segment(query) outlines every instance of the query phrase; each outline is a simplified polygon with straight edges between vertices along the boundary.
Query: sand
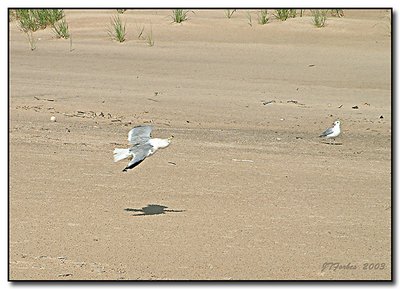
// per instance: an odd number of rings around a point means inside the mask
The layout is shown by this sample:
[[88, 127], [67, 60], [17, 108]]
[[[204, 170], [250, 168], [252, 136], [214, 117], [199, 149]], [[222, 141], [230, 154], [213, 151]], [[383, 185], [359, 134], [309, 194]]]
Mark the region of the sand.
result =
[[[15, 21], [10, 23], [9, 170], [9, 279], [14, 280], [241, 280], [373, 280], [389, 280], [391, 276], [391, 56], [390, 10], [346, 10], [344, 19], [329, 17], [326, 28], [313, 27], [309, 14], [282, 22], [272, 18], [267, 25], [258, 25], [255, 11], [251, 11], [253, 26], [249, 25], [246, 11], [237, 11], [230, 20], [226, 18], [223, 10], [189, 12], [189, 20], [181, 24], [171, 23], [170, 10], [128, 10], [121, 17], [127, 24], [127, 41], [121, 44], [109, 39], [106, 29], [115, 10], [65, 10], [73, 41], [56, 39], [49, 28], [35, 33], [37, 48], [32, 52], [23, 33], [19, 31]], [[134, 125], [149, 124], [154, 126], [153, 136], [164, 138], [174, 135], [173, 143], [127, 173], [121, 172], [127, 162], [112, 163], [113, 148], [127, 146], [127, 133]], [[342, 123], [342, 135], [336, 139], [337, 145], [328, 145], [317, 136], [338, 118]], [[137, 37], [144, 24], [144, 36], [152, 33], [154, 47]], [[326, 267], [329, 262], [340, 263], [341, 268]]]

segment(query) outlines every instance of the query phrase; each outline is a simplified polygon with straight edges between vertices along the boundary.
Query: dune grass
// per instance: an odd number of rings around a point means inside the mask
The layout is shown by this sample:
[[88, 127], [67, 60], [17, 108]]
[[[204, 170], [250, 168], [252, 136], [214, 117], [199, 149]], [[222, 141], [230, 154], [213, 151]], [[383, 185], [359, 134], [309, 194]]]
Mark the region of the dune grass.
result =
[[44, 29], [49, 26], [53, 26], [57, 21], [61, 20], [64, 16], [64, 11], [61, 9], [16, 9], [15, 14], [20, 29], [25, 32], [30, 31], [34, 32], [40, 29]]
[[18, 22], [18, 25], [19, 29], [26, 33], [30, 31], [30, 32], [34, 32], [38, 30], [40, 27], [38, 22], [36, 18], [32, 12], [31, 9], [17, 9], [16, 12], [16, 18]]
[[[71, 36], [69, 30], [67, 21], [66, 21], [63, 9], [9, 9], [9, 21], [16, 20], [19, 29], [26, 34], [31, 50], [35, 50], [37, 41], [32, 32], [51, 26], [54, 33], [57, 38], [62, 38], [67, 39]], [[126, 41], [126, 22], [123, 23], [119, 14], [123, 14], [127, 9], [116, 9], [118, 13], [111, 18], [111, 25], [108, 29], [108, 33], [111, 39], [121, 42]], [[313, 25], [319, 28], [325, 27], [328, 13], [335, 17], [343, 17], [344, 13], [343, 9], [310, 9]], [[137, 28], [137, 38], [144, 41], [150, 46], [154, 46], [154, 41], [152, 27], [147, 34], [144, 25]], [[296, 17], [297, 13], [297, 9], [275, 9], [274, 17], [282, 21]], [[171, 17], [176, 24], [188, 20], [188, 15], [189, 10], [179, 9], [173, 9]], [[267, 24], [270, 20], [267, 9], [261, 9], [257, 11], [257, 22], [262, 25]], [[230, 19], [237, 9], [225, 9], [225, 16]], [[250, 12], [246, 12], [249, 27], [252, 26], [252, 16]], [[300, 9], [300, 16], [303, 16], [303, 9]]]
[[225, 15], [229, 20], [233, 15], [235, 11], [236, 13], [236, 9], [226, 9], [225, 11]]
[[286, 21], [289, 18], [295, 18], [297, 14], [296, 9], [276, 9], [276, 13], [274, 15], [276, 18], [282, 21]]
[[151, 47], [154, 46], [153, 32], [152, 27], [151, 25], [150, 30], [150, 32], [148, 33], [146, 33], [146, 38], [145, 38], [147, 45]]
[[138, 26], [138, 24], [136, 24], [137, 36], [138, 39], [141, 40], [145, 39], [143, 35], [145, 28], [145, 26], [144, 25]]
[[176, 9], [174, 10], [173, 11], [171, 17], [173, 21], [173, 22], [178, 23], [182, 23], [184, 21], [188, 20], [187, 13], [189, 12], [186, 10], [180, 9]]
[[262, 25], [263, 25], [268, 23], [269, 19], [267, 12], [267, 9], [262, 9], [257, 13], [258, 23]]
[[252, 26], [252, 17], [249, 11], [248, 13], [247, 11], [246, 15], [248, 22], [248, 24], [251, 28]]
[[35, 50], [36, 48], [37, 39], [35, 39], [35, 38], [32, 31], [29, 31], [25, 32], [29, 45], [31, 51]]
[[331, 16], [335, 17], [339, 17], [340, 18], [344, 17], [344, 10], [342, 9], [330, 9], [330, 12]]
[[[13, 17], [17, 20], [17, 24], [20, 30], [25, 33], [31, 50], [35, 50], [36, 48], [37, 39], [35, 38], [33, 33], [41, 29], [44, 29], [50, 26], [54, 29], [53, 30], [58, 38], [68, 38], [69, 36], [68, 25], [64, 18], [65, 17], [63, 9], [16, 9], [13, 13]], [[56, 23], [60, 20], [63, 20], [59, 23]]]
[[68, 39], [70, 36], [68, 25], [68, 24], [65, 19], [63, 19], [59, 22], [56, 22], [53, 26], [53, 31], [56, 37], [59, 38]]
[[328, 12], [327, 10], [319, 9], [314, 9], [316, 10], [311, 10], [312, 16], [313, 25], [319, 28], [323, 27], [326, 25], [327, 13]]
[[120, 19], [119, 15], [116, 15], [111, 18], [111, 25], [108, 29], [108, 34], [112, 40], [115, 40], [121, 43], [125, 41], [127, 32], [126, 29], [126, 23], [123, 24], [121, 18]]
[[35, 13], [41, 27], [41, 28], [45, 28], [48, 26], [52, 26], [58, 21], [64, 18], [64, 11], [61, 9], [33, 9], [34, 13]]
[[145, 42], [146, 44], [151, 47], [154, 46], [155, 41], [154, 40], [153, 35], [153, 31], [151, 23], [150, 24], [150, 30], [148, 33], [145, 25], [140, 25], [136, 24], [137, 36], [138, 40], [146, 41]]

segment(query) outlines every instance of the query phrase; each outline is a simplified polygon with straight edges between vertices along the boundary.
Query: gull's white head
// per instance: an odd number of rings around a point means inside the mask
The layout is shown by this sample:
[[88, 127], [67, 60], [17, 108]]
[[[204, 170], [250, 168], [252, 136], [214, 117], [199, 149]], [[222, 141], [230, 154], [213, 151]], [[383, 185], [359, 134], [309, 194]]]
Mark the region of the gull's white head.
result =
[[174, 136], [172, 136], [167, 139], [162, 139], [158, 138], [150, 139], [150, 141], [149, 141], [152, 146], [157, 149], [161, 148], [165, 148], [166, 147], [170, 144], [173, 137]]
[[336, 121], [332, 124], [335, 126], [340, 126], [341, 122], [340, 124], [340, 121]]

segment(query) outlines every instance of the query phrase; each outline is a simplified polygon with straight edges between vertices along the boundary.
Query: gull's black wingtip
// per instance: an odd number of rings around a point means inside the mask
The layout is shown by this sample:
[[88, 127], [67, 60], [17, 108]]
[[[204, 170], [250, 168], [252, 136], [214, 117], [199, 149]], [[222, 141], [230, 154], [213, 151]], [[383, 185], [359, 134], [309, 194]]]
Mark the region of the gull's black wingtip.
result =
[[141, 162], [145, 159], [141, 160], [135, 163], [130, 166], [125, 167], [123, 170], [123, 172], [127, 172], [129, 169], [133, 169], [134, 168], [141, 163]]

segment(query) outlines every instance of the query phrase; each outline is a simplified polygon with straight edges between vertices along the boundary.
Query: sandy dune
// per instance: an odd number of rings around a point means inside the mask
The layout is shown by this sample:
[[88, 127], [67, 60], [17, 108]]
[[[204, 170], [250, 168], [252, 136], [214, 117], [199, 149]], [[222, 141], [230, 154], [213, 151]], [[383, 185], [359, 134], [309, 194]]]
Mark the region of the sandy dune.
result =
[[[250, 27], [245, 11], [237, 11], [230, 20], [226, 18], [223, 10], [189, 12], [189, 21], [179, 24], [171, 24], [170, 10], [128, 10], [122, 16], [127, 23], [127, 41], [122, 44], [109, 40], [106, 30], [114, 10], [65, 10], [73, 41], [55, 39], [50, 29], [37, 32], [37, 50], [31, 51], [23, 33], [19, 31], [15, 21], [10, 23], [10, 280], [175, 279], [264, 279], [391, 279], [391, 61], [390, 10], [346, 11], [345, 18], [329, 18], [326, 27], [319, 29], [313, 26], [309, 15], [282, 22], [272, 19], [268, 25], [258, 25], [254, 10]], [[126, 145], [127, 134], [131, 127], [144, 123], [153, 124], [155, 137], [175, 136], [171, 146], [158, 152], [129, 173], [121, 173], [127, 162], [112, 163], [112, 150]], [[337, 119], [341, 119], [343, 134], [337, 140], [341, 145], [327, 145], [317, 136]], [[144, 24], [146, 34], [152, 29], [155, 45], [150, 47], [136, 36]], [[338, 262], [353, 268], [322, 270], [325, 262]], [[364, 268], [366, 264], [379, 264], [377, 269]], [[57, 122], [49, 121], [53, 114]]]

